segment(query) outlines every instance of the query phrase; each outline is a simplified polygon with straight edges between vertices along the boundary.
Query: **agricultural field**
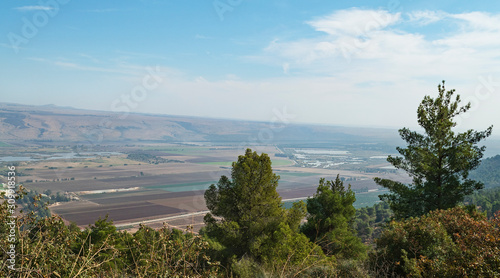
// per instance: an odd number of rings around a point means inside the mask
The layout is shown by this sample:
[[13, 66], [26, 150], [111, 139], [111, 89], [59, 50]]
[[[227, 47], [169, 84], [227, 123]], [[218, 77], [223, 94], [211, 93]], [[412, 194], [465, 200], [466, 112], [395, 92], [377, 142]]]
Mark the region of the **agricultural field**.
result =
[[[203, 196], [205, 190], [223, 175], [230, 176], [232, 162], [245, 151], [235, 146], [162, 144], [142, 144], [144, 145], [104, 146], [92, 152], [80, 152], [75, 147], [67, 146], [63, 147], [25, 148], [21, 150], [9, 149], [1, 157], [13, 160], [1, 163], [16, 163], [19, 174], [18, 181], [22, 182], [26, 188], [40, 192], [47, 190], [69, 194], [75, 199], [70, 202], [53, 204], [50, 209], [53, 213], [59, 215], [68, 222], [75, 222], [82, 228], [107, 215], [119, 228], [133, 230], [142, 222], [152, 226], [160, 226], [164, 223], [180, 228], [190, 225], [197, 231], [201, 226], [203, 217], [207, 210]], [[383, 158], [386, 154], [374, 151], [355, 152], [351, 150], [292, 148], [284, 148], [277, 146], [252, 146], [254, 150], [270, 155], [275, 173], [281, 177], [278, 190], [283, 200], [293, 200], [304, 199], [314, 194], [320, 178], [335, 179], [338, 174], [358, 193], [357, 207], [370, 205], [377, 201], [379, 192], [372, 178], [376, 176], [405, 179], [401, 174], [391, 169], [383, 169], [388, 165]], [[335, 164], [338, 159], [347, 162]]]
[[297, 167], [312, 168], [336, 169], [360, 171], [363, 172], [384, 172], [391, 173], [396, 171], [390, 164], [386, 162], [387, 155], [398, 155], [395, 153], [385, 153], [378, 150], [372, 150], [366, 147], [361, 149], [358, 145], [356, 148], [348, 147], [344, 148], [341, 150], [322, 148], [283, 148], [283, 155], [295, 161]]
[[1, 142], [0, 140], [0, 147], [7, 147], [11, 146], [11, 145], [4, 142]]

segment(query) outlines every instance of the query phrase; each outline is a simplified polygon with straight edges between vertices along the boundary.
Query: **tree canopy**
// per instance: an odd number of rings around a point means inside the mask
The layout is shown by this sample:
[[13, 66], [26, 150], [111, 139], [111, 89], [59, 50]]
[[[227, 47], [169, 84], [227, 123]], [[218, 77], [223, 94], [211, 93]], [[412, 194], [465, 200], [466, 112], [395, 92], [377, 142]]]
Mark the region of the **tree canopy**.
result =
[[430, 96], [425, 96], [418, 108], [417, 112], [419, 125], [424, 129], [425, 135], [405, 128], [399, 130], [400, 135], [409, 145], [405, 148], [396, 148], [403, 157], [395, 157], [389, 156], [387, 160], [396, 168], [404, 170], [412, 177], [413, 183], [408, 185], [396, 181], [378, 178], [374, 179], [376, 183], [390, 190], [391, 193], [379, 196], [382, 201], [388, 202], [397, 219], [422, 215], [436, 209], [445, 209], [453, 207], [460, 203], [464, 197], [484, 187], [482, 183], [469, 178], [469, 172], [479, 166], [485, 147], [476, 146], [480, 141], [491, 135], [492, 126], [483, 131], [468, 130], [462, 133], [456, 133], [451, 129], [457, 125], [453, 118], [470, 110], [470, 103], [460, 107], [460, 96], [453, 97], [455, 90], [446, 91], [444, 81], [438, 87], [439, 96], [433, 100]]
[[303, 225], [302, 230], [311, 240], [318, 243], [326, 254], [347, 258], [356, 258], [365, 253], [365, 249], [352, 226], [356, 211], [352, 204], [355, 202], [355, 193], [351, 190], [350, 186], [346, 189], [338, 174], [335, 181], [325, 181], [325, 178], [320, 179], [316, 192], [313, 197], [307, 200], [307, 208], [308, 214], [307, 219], [307, 223]]
[[[207, 206], [210, 211], [205, 217], [206, 233], [208, 237], [215, 240], [223, 246], [227, 256], [235, 256], [239, 259], [246, 255], [261, 262], [278, 261], [284, 261], [299, 262], [309, 255], [317, 247], [298, 231], [300, 222], [305, 216], [306, 208], [303, 202], [295, 203], [290, 210], [283, 208], [281, 198], [276, 190], [278, 184], [279, 176], [273, 173], [270, 159], [267, 154], [258, 154], [247, 149], [245, 155], [240, 155], [237, 162], [233, 162], [232, 166], [231, 179], [225, 176], [221, 177], [217, 185], [212, 184], [205, 193], [205, 198]], [[322, 254], [320, 249], [318, 254]]]

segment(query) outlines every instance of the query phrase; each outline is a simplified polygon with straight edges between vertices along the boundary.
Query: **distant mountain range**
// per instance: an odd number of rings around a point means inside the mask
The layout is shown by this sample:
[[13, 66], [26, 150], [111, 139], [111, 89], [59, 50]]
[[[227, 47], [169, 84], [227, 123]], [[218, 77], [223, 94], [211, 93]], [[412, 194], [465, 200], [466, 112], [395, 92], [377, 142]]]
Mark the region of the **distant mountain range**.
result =
[[192, 117], [151, 114], [130, 113], [126, 114], [101, 111], [85, 110], [52, 105], [34, 106], [5, 103], [0, 103], [0, 141], [10, 143], [28, 142], [35, 143], [90, 142], [96, 144], [139, 142], [247, 142], [253, 144], [274, 144], [327, 143], [398, 142], [399, 138], [396, 130], [373, 128], [360, 128], [318, 125], [290, 124], [287, 120], [276, 117], [269, 122], [260, 122]]

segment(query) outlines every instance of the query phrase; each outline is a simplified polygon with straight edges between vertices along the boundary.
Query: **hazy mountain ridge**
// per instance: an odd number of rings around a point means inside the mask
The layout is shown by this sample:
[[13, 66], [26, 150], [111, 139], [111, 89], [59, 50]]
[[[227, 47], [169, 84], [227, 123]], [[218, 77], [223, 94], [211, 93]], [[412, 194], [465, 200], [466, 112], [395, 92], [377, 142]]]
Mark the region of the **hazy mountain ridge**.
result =
[[358, 128], [297, 124], [290, 124], [276, 121], [272, 123], [179, 116], [127, 113], [117, 113], [102, 111], [83, 110], [67, 107], [60, 107], [51, 105], [39, 106], [0, 103], [0, 140], [8, 142], [23, 141], [44, 142], [42, 141], [63, 142], [94, 141], [102, 143], [113, 142], [162, 141], [168, 142], [201, 141], [267, 143], [306, 142], [311, 140], [320, 141], [369, 141], [374, 139], [389, 140], [396, 138], [397, 134], [394, 130], [369, 128]]

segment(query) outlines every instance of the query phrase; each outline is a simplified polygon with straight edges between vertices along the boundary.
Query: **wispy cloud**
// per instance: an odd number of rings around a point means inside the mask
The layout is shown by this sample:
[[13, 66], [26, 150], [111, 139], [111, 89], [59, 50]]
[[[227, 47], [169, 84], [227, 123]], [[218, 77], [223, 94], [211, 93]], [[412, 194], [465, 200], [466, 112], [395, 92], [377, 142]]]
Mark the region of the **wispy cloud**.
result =
[[491, 14], [483, 12], [471, 12], [469, 13], [465, 13], [449, 15], [451, 16], [449, 17], [461, 20], [465, 23], [465, 27], [470, 30], [479, 30], [500, 31], [500, 14]]
[[22, 11], [41, 11], [39, 10], [45, 11], [52, 10], [55, 8], [48, 6], [35, 5], [33, 6], [23, 6], [14, 8], [15, 10]]
[[35, 57], [26, 58], [29, 60], [40, 62], [67, 69], [86, 71], [97, 72], [117, 73], [126, 74], [132, 74], [132, 71], [126, 69], [122, 67], [116, 66], [118, 67], [102, 67], [88, 66], [74, 62], [70, 62], [62, 60], [54, 60], [43, 58]]
[[330, 35], [343, 35], [356, 36], [365, 35], [370, 32], [382, 29], [390, 25], [394, 24], [400, 20], [400, 13], [395, 13], [393, 14], [383, 10], [364, 10], [353, 8], [353, 9], [337, 11], [329, 15], [307, 22], [310, 25], [318, 31], [324, 32]]
[[[140, 77], [144, 76], [144, 71], [149, 68], [159, 68], [161, 73], [166, 76], [175, 77], [179, 78], [184, 74], [179, 70], [163, 66], [159, 66], [156, 64], [145, 65], [125, 63], [116, 63], [112, 61], [107, 63], [104, 61], [99, 60], [99, 66], [89, 66], [84, 61], [75, 62], [74, 58], [72, 60], [63, 58], [51, 59], [36, 57], [29, 57], [28, 60], [34, 61], [61, 68], [64, 70], [70, 70], [91, 72], [104, 73], [117, 74], [117, 75], [127, 79]], [[82, 54], [78, 55], [86, 58], [86, 54]], [[81, 59], [75, 59], [80, 61]]]
[[89, 60], [90, 60], [95, 63], [100, 63], [102, 62], [98, 59], [90, 55], [83, 53], [79, 53], [79, 56], [83, 57]]
[[[396, 71], [427, 76], [431, 74], [441, 75], [445, 73], [456, 76], [463, 76], [470, 73], [471, 68], [482, 68], [486, 71], [491, 71], [492, 62], [498, 62], [498, 49], [500, 45], [500, 16], [480, 12], [457, 14], [447, 14], [440, 12], [413, 12], [403, 17], [400, 13], [390, 13], [386, 11], [350, 9], [341, 11], [307, 22], [312, 27], [319, 32], [317, 36], [292, 40], [284, 40], [276, 39], [270, 42], [263, 52], [248, 59], [281, 67], [285, 63], [290, 67], [313, 73], [334, 74], [346, 74], [346, 68], [353, 69], [363, 62], [364, 68], [371, 68], [374, 72], [387, 71]], [[418, 26], [442, 21], [447, 30], [442, 32], [440, 27], [436, 26], [433, 36], [428, 37], [418, 33]], [[415, 28], [404, 29], [413, 23]]]
[[411, 22], [417, 23], [417, 24], [422, 26], [434, 23], [439, 21], [447, 17], [447, 14], [443, 12], [431, 11], [415, 11], [408, 14], [409, 20]]

